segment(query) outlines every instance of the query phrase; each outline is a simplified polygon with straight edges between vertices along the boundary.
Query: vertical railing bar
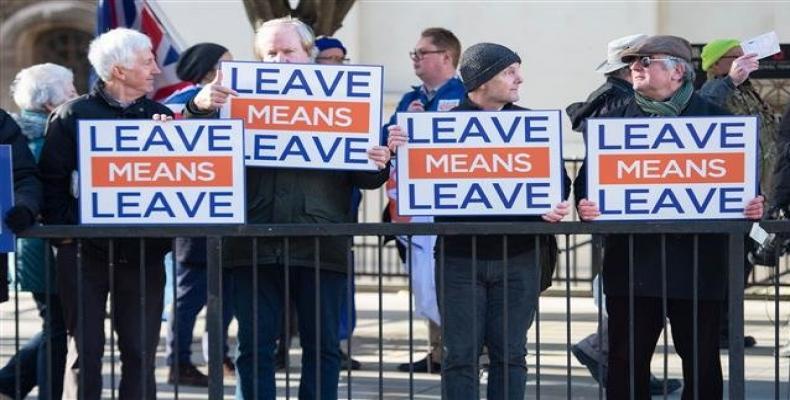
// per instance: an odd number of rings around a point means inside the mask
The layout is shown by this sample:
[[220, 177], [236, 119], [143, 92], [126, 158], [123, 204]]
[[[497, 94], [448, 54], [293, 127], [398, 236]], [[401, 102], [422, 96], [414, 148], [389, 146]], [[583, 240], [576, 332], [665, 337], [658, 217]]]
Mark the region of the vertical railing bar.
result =
[[[145, 294], [146, 286], [145, 262], [146, 258], [145, 239], [140, 237], [139, 242], [140, 247], [139, 254], [139, 272], [140, 305], [141, 331], [141, 359], [144, 366], [147, 366], [147, 362], [148, 352], [147, 347], [146, 322], [145, 318], [146, 314], [146, 298]], [[141, 375], [141, 392], [146, 397], [148, 383], [147, 381], [148, 371], [144, 371]]]
[[207, 319], [209, 339], [209, 394], [210, 399], [221, 399], [224, 393], [223, 376], [224, 337], [223, 332], [223, 295], [222, 270], [223, 266], [222, 255], [222, 238], [217, 236], [208, 236], [207, 241], [207, 305]]
[[[314, 252], [315, 296], [315, 309], [316, 327], [315, 338], [316, 352], [315, 356], [316, 360], [316, 368], [315, 372], [316, 376], [316, 393], [321, 393], [322, 382], [321, 381], [321, 353], [322, 349], [321, 342], [321, 314], [320, 310], [321, 302], [320, 298], [321, 294], [320, 283], [320, 239], [317, 235], [314, 239]], [[338, 349], [332, 349], [336, 351]]]
[[693, 269], [692, 288], [693, 292], [692, 297], [692, 309], [693, 345], [693, 399], [699, 399], [699, 356], [698, 358], [699, 345], [698, 341], [699, 337], [698, 316], [699, 298], [698, 286], [699, 280], [699, 235], [694, 233], [693, 240]]
[[384, 390], [383, 383], [383, 284], [382, 280], [383, 268], [382, 258], [383, 254], [383, 240], [381, 236], [377, 236], [378, 246], [377, 256], [378, 270], [378, 364], [379, 374], [378, 378], [379, 399], [383, 399]]
[[111, 371], [110, 382], [111, 400], [115, 400], [115, 390], [116, 388], [115, 379], [115, 302], [114, 298], [115, 292], [115, 243], [114, 239], [108, 239], [108, 252], [109, 262], [108, 260], [109, 276], [110, 328], [110, 363]]
[[[540, 345], [540, 297], [539, 295], [536, 304], [535, 322], [536, 330], [536, 399], [540, 400], [541, 375], [540, 371], [541, 367], [540, 358], [541, 358]], [[536, 249], [534, 262], [536, 266], [540, 266], [540, 245], [539, 236], [535, 235], [533, 241], [535, 250]], [[538, 267], [538, 283], [542, 282], [542, 268]]]
[[[253, 356], [253, 372], [254, 378], [252, 383], [253, 389], [253, 397], [258, 398], [260, 389], [258, 377], [260, 376], [258, 350], [259, 346], [258, 315], [259, 300], [258, 291], [258, 237], [253, 237], [252, 240], [252, 288], [252, 316]], [[287, 366], [286, 368], [286, 384], [287, 382]], [[287, 251], [286, 253], [286, 266], [287, 264]], [[287, 354], [286, 356], [286, 367], [287, 365]], [[240, 374], [237, 378], [240, 379]], [[286, 390], [287, 392], [287, 383]]]
[[571, 361], [571, 286], [570, 253], [566, 250], [569, 248], [570, 238], [570, 234], [565, 234], [565, 246], [566, 286], [566, 395], [569, 400], [572, 398], [572, 384]]
[[471, 268], [472, 278], [471, 282], [472, 290], [472, 316], [473, 338], [473, 358], [472, 363], [475, 367], [475, 378], [474, 382], [475, 396], [478, 397], [480, 390], [479, 367], [479, 353], [478, 339], [477, 300], [477, 236], [473, 235], [471, 238], [472, 264]]
[[[414, 351], [413, 346], [413, 305], [412, 301], [413, 291], [413, 286], [412, 282], [413, 274], [413, 267], [412, 256], [413, 248], [412, 235], [407, 235], [408, 244], [407, 259], [408, 265], [408, 310], [409, 322], [408, 326], [409, 332], [409, 397], [411, 400], [414, 396], [414, 374], [413, 355]], [[430, 370], [433, 360], [430, 360], [430, 353], [427, 361], [428, 369]]]
[[[77, 340], [78, 344], [78, 353], [84, 350], [84, 329], [85, 325], [84, 321], [83, 282], [82, 242], [82, 239], [77, 239], [77, 253], [76, 257], [77, 265], [77, 312], [78, 336]], [[78, 396], [80, 400], [85, 398], [85, 373], [78, 373]]]
[[[780, 399], [779, 370], [779, 358], [780, 354], [779, 341], [780, 307], [779, 300], [779, 265], [778, 260], [780, 260], [781, 254], [781, 246], [777, 245], [774, 249], [775, 256], [775, 260], [777, 260], [777, 264], [774, 270], [774, 315], [775, 317], [774, 330], [774, 391], [776, 400]], [[781, 240], [776, 240], [780, 243], [781, 243]]]
[[19, 292], [19, 273], [18, 268], [20, 261], [15, 253], [14, 262], [14, 280], [13, 284], [14, 296], [14, 312], [15, 328], [14, 345], [15, 349], [13, 357], [17, 357], [17, 361], [14, 366], [15, 374], [14, 378], [15, 392], [15, 399], [22, 399], [21, 376], [21, 360], [16, 356], [19, 354], [20, 344]]
[[628, 255], [629, 297], [628, 321], [629, 337], [629, 391], [631, 400], [635, 398], [635, 357], [634, 352], [635, 348], [634, 319], [634, 264], [634, 234], [628, 234]]
[[[504, 358], [503, 356], [504, 384], [504, 398], [507, 399], [510, 397], [509, 392], [509, 348], [508, 321], [509, 317], [508, 310], [508, 239], [507, 235], [502, 235], [503, 267], [503, 340]], [[538, 282], [538, 288], [540, 285], [539, 280]]]
[[[43, 240], [44, 256], [45, 278], [46, 295], [45, 300], [46, 311], [45, 324], [48, 332], [46, 340], [46, 370], [47, 382], [53, 382], [52, 371], [52, 331], [52, 303], [51, 299], [55, 289], [51, 287], [51, 283], [52, 276], [51, 271], [52, 265], [52, 261], [49, 256], [51, 252], [50, 242], [47, 238]], [[48, 391], [45, 395], [46, 396], [45, 400], [53, 400], [52, 390], [52, 386], [50, 383]]]
[[[439, 284], [440, 316], [440, 329], [442, 341], [443, 343], [445, 336], [445, 320], [444, 315], [446, 315], [446, 304], [445, 281], [445, 245], [444, 236], [437, 236], [439, 249], [438, 254], [439, 260], [438, 260], [440, 280]], [[446, 386], [443, 381], [440, 385], [441, 398], [446, 398]], [[446, 367], [444, 360], [440, 360], [441, 362], [442, 382], [444, 377], [443, 369]], [[442, 358], [446, 357], [444, 351], [442, 351]]]
[[744, 285], [744, 235], [740, 232], [729, 232], [729, 255], [728, 269], [729, 281], [728, 295], [729, 321], [729, 344], [728, 348], [729, 358], [729, 389], [728, 393], [730, 398], [739, 399], [744, 398], [744, 334], [743, 329], [744, 313], [743, 309]]
[[283, 237], [284, 263], [284, 277], [285, 281], [284, 304], [284, 334], [282, 338], [285, 342], [278, 347], [285, 349], [285, 365], [286, 385], [285, 387], [286, 399], [290, 399], [290, 356], [291, 334], [291, 324], [292, 322], [290, 318], [291, 314], [291, 293], [290, 270], [289, 237]]
[[663, 336], [663, 396], [665, 400], [668, 395], [668, 337], [669, 333], [667, 329], [668, 303], [667, 305], [667, 287], [666, 242], [666, 234], [661, 234], [661, 262], [662, 284], [662, 312]]
[[[354, 299], [353, 286], [355, 254], [352, 249], [354, 237], [350, 235], [347, 239], [347, 269], [346, 314], [348, 318], [348, 328], [347, 347], [346, 352], [348, 356], [349, 364], [347, 370], [347, 396], [348, 400], [352, 400], [352, 370], [351, 366], [352, 360], [352, 349], [353, 303]], [[364, 250], [359, 254], [364, 257]], [[363, 242], [366, 240], [363, 236]]]
[[[172, 284], [171, 286], [172, 292], [172, 311], [170, 312], [173, 335], [173, 343], [171, 351], [171, 354], [173, 358], [173, 372], [176, 377], [181, 376], [179, 375], [180, 363], [180, 358], [178, 355], [178, 351], [180, 344], [180, 340], [178, 332], [179, 322], [177, 316], [177, 290], [178, 284], [176, 252], [176, 239], [171, 239], [171, 254], [170, 252]], [[174, 383], [174, 399], [179, 400], [179, 392], [180, 380], [175, 378]]]
[[[591, 240], [591, 245], [593, 249], [592, 254], [593, 269], [598, 271], [597, 288], [598, 288], [597, 311], [597, 348], [602, 350], [603, 342], [603, 309], [605, 306], [603, 302], [604, 295], [603, 290], [603, 278], [601, 271], [600, 265], [602, 261], [600, 248], [602, 244], [602, 241], [593, 236]], [[599, 400], [603, 399], [604, 379], [609, 379], [603, 375], [603, 368], [598, 368], [598, 396]], [[608, 359], [606, 360], [601, 359], [602, 354], [599, 350], [599, 359], [596, 361], [600, 364], [606, 363], [608, 366]]]

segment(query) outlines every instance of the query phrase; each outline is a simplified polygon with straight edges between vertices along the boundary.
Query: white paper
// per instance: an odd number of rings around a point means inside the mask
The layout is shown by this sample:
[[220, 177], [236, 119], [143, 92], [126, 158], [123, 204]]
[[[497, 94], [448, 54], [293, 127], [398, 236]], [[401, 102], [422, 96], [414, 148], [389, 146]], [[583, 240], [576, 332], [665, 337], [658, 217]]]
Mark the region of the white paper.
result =
[[757, 54], [757, 59], [762, 59], [780, 52], [779, 40], [776, 32], [772, 31], [744, 41], [740, 44], [744, 54], [748, 54], [752, 53]]
[[770, 234], [761, 227], [758, 223], [753, 223], [750, 233], [750, 237], [756, 242], [760, 245], [763, 246], [772, 238], [773, 234]]

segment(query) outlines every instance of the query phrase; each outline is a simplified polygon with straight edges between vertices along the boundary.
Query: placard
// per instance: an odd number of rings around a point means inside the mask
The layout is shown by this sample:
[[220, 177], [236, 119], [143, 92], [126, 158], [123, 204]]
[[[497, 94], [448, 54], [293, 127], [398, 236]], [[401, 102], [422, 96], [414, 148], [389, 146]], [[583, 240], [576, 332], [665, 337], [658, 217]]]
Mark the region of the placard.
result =
[[79, 120], [80, 220], [82, 224], [239, 224], [245, 222], [245, 174], [243, 160], [243, 126], [240, 120], [203, 120], [192, 119], [163, 122], [148, 120]]
[[15, 236], [8, 226], [4, 223], [5, 216], [9, 209], [13, 207], [14, 201], [14, 194], [12, 152], [12, 146], [8, 145], [0, 145], [0, 253], [7, 253], [15, 251]]
[[397, 153], [398, 181], [398, 212], [403, 215], [541, 215], [551, 211], [563, 198], [563, 176], [560, 110], [543, 111], [461, 112], [440, 112], [398, 113], [397, 120], [409, 137], [408, 143], [400, 148]]
[[756, 117], [718, 117], [643, 118], [587, 119], [587, 177], [588, 199], [597, 203], [601, 214], [596, 220], [666, 220], [689, 219], [742, 219], [745, 205], [758, 194], [758, 127]]
[[221, 63], [222, 85], [236, 91], [240, 95], [232, 97], [220, 111], [221, 118], [238, 118], [245, 122], [245, 162], [247, 166], [316, 169], [378, 171], [377, 165], [368, 159], [367, 150], [380, 142], [383, 67], [378, 66], [332, 65], [247, 62], [230, 61]]

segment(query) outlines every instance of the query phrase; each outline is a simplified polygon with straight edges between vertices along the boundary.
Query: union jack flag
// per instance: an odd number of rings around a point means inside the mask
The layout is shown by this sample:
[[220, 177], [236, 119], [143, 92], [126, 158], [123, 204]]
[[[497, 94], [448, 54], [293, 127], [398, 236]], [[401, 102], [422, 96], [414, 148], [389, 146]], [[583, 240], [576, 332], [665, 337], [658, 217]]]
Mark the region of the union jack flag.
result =
[[146, 0], [99, 0], [97, 14], [97, 36], [112, 29], [119, 27], [124, 27], [137, 30], [149, 36], [153, 45], [153, 51], [162, 73], [156, 76], [154, 92], [150, 97], [154, 100], [159, 101], [163, 100], [176, 91], [192, 84], [179, 80], [176, 73], [176, 66], [182, 49], [157, 16], [154, 10]]

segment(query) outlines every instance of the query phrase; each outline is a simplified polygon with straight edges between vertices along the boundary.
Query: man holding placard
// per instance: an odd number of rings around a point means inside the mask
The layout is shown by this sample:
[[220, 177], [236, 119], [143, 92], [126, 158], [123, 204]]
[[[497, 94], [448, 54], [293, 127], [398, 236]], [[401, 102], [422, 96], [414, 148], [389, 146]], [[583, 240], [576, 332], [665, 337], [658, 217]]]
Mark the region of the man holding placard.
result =
[[[311, 66], [316, 53], [312, 30], [299, 20], [287, 17], [264, 22], [257, 30], [254, 41], [255, 54], [263, 63], [223, 63], [221, 73], [186, 106], [186, 117], [237, 114], [245, 120], [245, 139], [252, 147], [247, 155], [247, 221], [256, 224], [297, 223], [349, 223], [352, 188], [372, 189], [381, 186], [388, 178], [389, 150], [377, 144], [378, 139], [362, 133], [361, 127], [376, 128], [365, 111], [375, 106], [367, 100], [374, 97], [371, 90], [376, 86], [375, 71], [341, 65]], [[239, 352], [236, 363], [240, 397], [273, 399], [276, 395], [274, 361], [275, 342], [281, 331], [285, 304], [286, 270], [299, 320], [300, 341], [303, 351], [299, 399], [337, 399], [340, 362], [338, 329], [342, 302], [346, 295], [349, 245], [349, 237], [330, 237], [317, 242], [312, 238], [290, 238], [286, 247], [281, 239], [258, 239], [257, 260], [252, 260], [253, 250], [250, 239], [229, 239], [224, 242], [225, 265], [234, 267], [234, 304], [239, 325]], [[256, 273], [258, 292], [253, 291]], [[351, 173], [336, 169], [357, 169]], [[261, 268], [254, 272], [253, 263]]]
[[[512, 103], [519, 100], [519, 87], [523, 81], [520, 56], [505, 46], [489, 43], [479, 43], [467, 49], [462, 56], [460, 69], [467, 95], [460, 105], [448, 113], [404, 113], [398, 115], [398, 124], [389, 128], [389, 145], [392, 150], [399, 147], [399, 212], [408, 215], [437, 215], [436, 222], [518, 222], [537, 221], [558, 222], [569, 213], [569, 206], [563, 199], [568, 193], [570, 181], [561, 164], [559, 111], [530, 111]], [[523, 398], [526, 384], [526, 333], [533, 320], [540, 290], [540, 266], [536, 263], [535, 244], [540, 242], [540, 256], [550, 258], [550, 249], [557, 250], [554, 236], [448, 236], [436, 246], [437, 258], [436, 277], [443, 332], [442, 387], [443, 399], [477, 399], [479, 394], [478, 364], [482, 346], [488, 347], [490, 362], [487, 390], [489, 399]], [[424, 186], [435, 193], [434, 200], [416, 197], [412, 185]]]
[[[102, 359], [105, 343], [104, 323], [107, 297], [112, 288], [115, 327], [122, 366], [119, 393], [121, 399], [156, 399], [154, 371], [163, 305], [164, 270], [162, 264], [163, 256], [170, 247], [170, 239], [146, 239], [145, 260], [140, 259], [140, 239], [116, 240], [114, 248], [114, 260], [109, 260], [108, 240], [83, 240], [80, 246], [70, 238], [57, 242], [57, 276], [69, 341], [69, 350], [64, 381], [64, 398], [99, 399], [102, 394]], [[168, 108], [145, 97], [153, 88], [154, 79], [160, 72], [152, 52], [152, 44], [148, 37], [134, 30], [119, 28], [102, 34], [91, 42], [88, 57], [100, 80], [90, 93], [68, 102], [54, 110], [48, 121], [46, 137], [39, 163], [44, 189], [43, 217], [47, 225], [75, 225], [87, 216], [87, 211], [80, 212], [80, 186], [77, 174], [79, 137], [78, 123], [87, 120], [151, 119], [155, 115], [173, 115]], [[144, 295], [145, 307], [141, 317], [141, 299]], [[115, 265], [110, 276], [109, 262]], [[94, 135], [107, 140], [109, 135]], [[140, 263], [144, 264], [144, 276], [141, 272]], [[117, 223], [117, 219], [109, 218], [110, 223]], [[87, 173], [83, 178], [91, 180]], [[141, 291], [141, 279], [145, 292]]]
[[[756, 129], [754, 118], [715, 117], [728, 114], [694, 93], [691, 47], [685, 39], [673, 36], [654, 36], [623, 53], [621, 59], [630, 64], [635, 95], [631, 101], [601, 118], [588, 120], [588, 155], [574, 183], [579, 213], [582, 220], [737, 218], [759, 219], [763, 212], [763, 197], [756, 195]], [[634, 393], [637, 398], [650, 398], [650, 361], [663, 326], [662, 295], [662, 257], [666, 256], [666, 287], [668, 310], [676, 350], [683, 360], [684, 398], [692, 398], [695, 392], [704, 390], [707, 398], [721, 398], [723, 386], [718, 343], [719, 313], [726, 284], [727, 252], [710, 249], [727, 249], [726, 237], [721, 235], [666, 235], [666, 253], [662, 254], [661, 235], [611, 235], [606, 238], [602, 273], [609, 317], [609, 371], [606, 390], [609, 398], [628, 398], [631, 392], [629, 366], [629, 323], [633, 324]], [[632, 241], [637, 263], [633, 264], [634, 320], [629, 322], [629, 245]], [[698, 343], [693, 343], [693, 293], [698, 293]], [[692, 287], [694, 265], [698, 265], [698, 289]], [[695, 373], [700, 387], [694, 389]], [[695, 371], [694, 347], [698, 364]], [[694, 259], [699, 254], [698, 264]]]

